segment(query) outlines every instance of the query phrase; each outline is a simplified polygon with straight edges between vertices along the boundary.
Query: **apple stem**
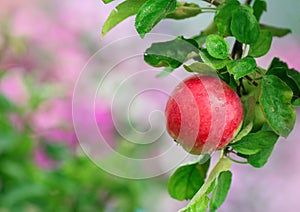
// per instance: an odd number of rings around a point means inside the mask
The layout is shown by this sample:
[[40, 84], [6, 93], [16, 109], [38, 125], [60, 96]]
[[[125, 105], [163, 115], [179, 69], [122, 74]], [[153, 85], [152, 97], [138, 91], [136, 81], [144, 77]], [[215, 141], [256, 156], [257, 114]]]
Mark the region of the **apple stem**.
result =
[[220, 158], [219, 156], [220, 159], [224, 157], [226, 154], [225, 153], [225, 149], [222, 149], [220, 153]]

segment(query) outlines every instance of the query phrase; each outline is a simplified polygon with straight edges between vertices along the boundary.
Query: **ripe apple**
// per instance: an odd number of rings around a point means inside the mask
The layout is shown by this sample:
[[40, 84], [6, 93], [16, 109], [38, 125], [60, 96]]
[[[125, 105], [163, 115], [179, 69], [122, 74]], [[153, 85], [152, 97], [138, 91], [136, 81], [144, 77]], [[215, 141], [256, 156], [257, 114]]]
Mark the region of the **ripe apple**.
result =
[[223, 81], [217, 76], [195, 74], [181, 82], [177, 86], [171, 94], [166, 106], [165, 113], [167, 130], [170, 135], [176, 142], [180, 143], [185, 150], [193, 154], [202, 154], [211, 153], [216, 150], [220, 149], [228, 144], [235, 136], [239, 130], [242, 124], [244, 112], [239, 96]]

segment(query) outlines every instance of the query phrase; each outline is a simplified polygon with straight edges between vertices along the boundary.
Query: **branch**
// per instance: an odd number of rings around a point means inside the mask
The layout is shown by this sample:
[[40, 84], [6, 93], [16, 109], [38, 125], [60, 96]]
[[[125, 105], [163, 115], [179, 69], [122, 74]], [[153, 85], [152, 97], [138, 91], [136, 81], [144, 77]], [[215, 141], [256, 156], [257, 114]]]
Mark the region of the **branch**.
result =
[[258, 83], [250, 77], [247, 75], [244, 77], [251, 83], [255, 86], [257, 87], [258, 85]]
[[248, 5], [250, 5], [252, 1], [253, 0], [246, 0], [245, 4]]
[[241, 42], [240, 44], [240, 42], [236, 40], [233, 47], [231, 55], [232, 59], [241, 59], [243, 51], [242, 44]]

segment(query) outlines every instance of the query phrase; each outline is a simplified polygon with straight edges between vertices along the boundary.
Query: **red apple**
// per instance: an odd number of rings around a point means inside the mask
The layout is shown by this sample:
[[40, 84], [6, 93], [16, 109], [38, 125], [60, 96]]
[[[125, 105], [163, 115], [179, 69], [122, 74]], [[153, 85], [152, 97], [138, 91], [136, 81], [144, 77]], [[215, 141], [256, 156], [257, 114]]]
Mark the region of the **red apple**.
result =
[[223, 81], [216, 76], [206, 75], [201, 75], [197, 74], [190, 77], [181, 82], [173, 91], [167, 103], [165, 111], [167, 130], [172, 138], [177, 142], [180, 143], [185, 150], [193, 154], [201, 154], [210, 153], [227, 145], [234, 137], [239, 130], [242, 124], [244, 114], [242, 104], [238, 95]]

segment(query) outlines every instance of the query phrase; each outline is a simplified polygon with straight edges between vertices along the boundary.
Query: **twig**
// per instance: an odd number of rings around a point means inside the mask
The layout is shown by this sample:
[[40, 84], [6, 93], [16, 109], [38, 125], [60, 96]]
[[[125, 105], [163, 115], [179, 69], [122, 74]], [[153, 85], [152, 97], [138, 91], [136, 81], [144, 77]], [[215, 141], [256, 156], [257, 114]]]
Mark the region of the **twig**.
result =
[[246, 0], [245, 4], [248, 5], [250, 5], [252, 1], [253, 0]]
[[231, 56], [233, 59], [241, 59], [243, 52], [242, 43], [240, 43], [240, 42], [236, 40], [233, 47], [232, 51]]
[[257, 87], [258, 85], [258, 83], [253, 79], [247, 75], [244, 77], [251, 83], [255, 86]]

